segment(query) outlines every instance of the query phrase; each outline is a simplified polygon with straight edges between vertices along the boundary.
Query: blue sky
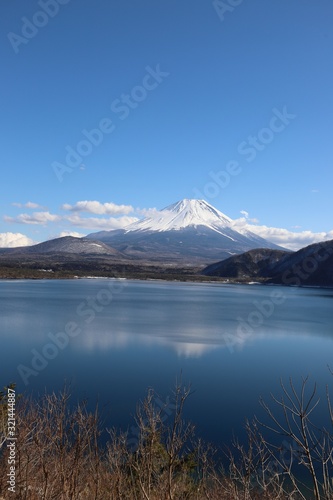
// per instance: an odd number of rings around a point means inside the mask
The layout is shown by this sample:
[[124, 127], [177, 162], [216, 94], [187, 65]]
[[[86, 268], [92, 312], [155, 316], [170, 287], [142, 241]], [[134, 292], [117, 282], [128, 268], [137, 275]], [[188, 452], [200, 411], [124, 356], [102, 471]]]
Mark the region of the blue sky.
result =
[[333, 238], [331, 195], [333, 180], [332, 122], [333, 110], [333, 31], [333, 5], [331, 1], [277, 0], [160, 1], [152, 0], [133, 1], [43, 0], [18, 0], [3, 4], [0, 22], [1, 38], [0, 53], [4, 68], [1, 80], [1, 195], [0, 246], [31, 243], [66, 234], [80, 234], [120, 227], [155, 208], [160, 209], [183, 198], [203, 198], [229, 216], [275, 242], [296, 248], [315, 241]]

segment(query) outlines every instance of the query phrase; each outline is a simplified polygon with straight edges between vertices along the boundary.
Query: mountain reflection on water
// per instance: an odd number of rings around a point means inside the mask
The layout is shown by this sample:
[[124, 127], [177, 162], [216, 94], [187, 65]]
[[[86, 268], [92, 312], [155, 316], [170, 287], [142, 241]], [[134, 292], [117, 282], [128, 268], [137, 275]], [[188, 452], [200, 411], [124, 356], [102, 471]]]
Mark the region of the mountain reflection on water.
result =
[[[33, 281], [0, 281], [0, 332], [2, 347], [2, 385], [11, 381], [17, 381], [18, 390], [39, 393], [48, 390], [61, 388], [65, 380], [71, 381], [74, 395], [109, 404], [111, 425], [127, 426], [135, 410], [137, 401], [143, 398], [147, 387], [154, 387], [163, 398], [170, 394], [176, 377], [182, 371], [184, 381], [192, 384], [194, 392], [188, 403], [187, 415], [196, 424], [201, 435], [212, 442], [228, 441], [232, 432], [240, 433], [246, 416], [250, 418], [260, 411], [258, 400], [260, 396], [269, 398], [271, 392], [278, 395], [280, 378], [287, 380], [290, 376], [296, 381], [308, 375], [324, 390], [326, 383], [333, 385], [327, 365], [333, 367], [333, 291], [328, 289], [301, 288], [255, 285], [233, 285], [127, 281], [122, 283], [105, 279], [87, 280]], [[41, 369], [32, 368], [35, 354], [41, 356], [46, 353], [49, 357]], [[31, 370], [24, 383], [18, 366]], [[55, 347], [54, 338], [63, 338], [63, 347]], [[76, 335], [65, 335], [66, 329]]]

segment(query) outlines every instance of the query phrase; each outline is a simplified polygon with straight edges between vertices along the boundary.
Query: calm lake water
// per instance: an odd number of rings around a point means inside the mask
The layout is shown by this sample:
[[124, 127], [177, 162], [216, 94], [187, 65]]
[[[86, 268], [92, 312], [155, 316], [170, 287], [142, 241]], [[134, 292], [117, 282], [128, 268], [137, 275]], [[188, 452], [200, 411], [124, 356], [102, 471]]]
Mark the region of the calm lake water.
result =
[[[254, 285], [197, 284], [153, 281], [148, 282], [102, 279], [85, 279], [81, 280], [0, 281], [1, 386], [16, 380], [19, 392], [28, 391], [35, 394], [62, 387], [65, 380], [71, 381], [74, 398], [87, 397], [92, 406], [98, 401], [105, 413], [107, 426], [118, 426], [124, 429], [134, 423], [132, 419], [138, 400], [143, 399], [149, 386], [160, 394], [159, 405], [170, 396], [177, 376], [182, 372], [182, 381], [191, 383], [193, 391], [186, 408], [186, 415], [197, 426], [197, 434], [218, 445], [229, 442], [233, 432], [241, 437], [245, 418], [264, 415], [258, 401], [261, 396], [270, 402], [270, 392], [280, 396], [279, 378], [287, 384], [290, 376], [298, 387], [302, 376], [318, 383], [320, 393], [324, 391], [326, 382], [333, 388], [333, 378], [326, 365], [333, 366], [333, 290]], [[324, 419], [325, 401], [316, 413], [319, 420]], [[165, 418], [171, 418], [171, 408]], [[135, 427], [130, 430], [135, 438]]]

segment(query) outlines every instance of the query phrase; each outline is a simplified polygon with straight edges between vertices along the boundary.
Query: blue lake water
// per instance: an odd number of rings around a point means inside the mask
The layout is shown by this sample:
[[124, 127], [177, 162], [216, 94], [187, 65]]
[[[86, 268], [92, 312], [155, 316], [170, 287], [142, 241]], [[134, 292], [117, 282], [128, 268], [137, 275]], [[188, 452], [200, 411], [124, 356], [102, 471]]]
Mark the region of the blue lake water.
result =
[[[182, 373], [183, 382], [192, 384], [193, 393], [188, 401], [185, 415], [197, 426], [197, 434], [218, 445], [229, 442], [233, 432], [242, 437], [244, 420], [263, 413], [258, 401], [261, 396], [270, 402], [270, 391], [277, 396], [281, 395], [280, 378], [287, 384], [290, 376], [298, 387], [302, 377], [309, 376], [311, 383], [318, 382], [319, 393], [323, 393], [327, 383], [333, 388], [333, 378], [326, 365], [333, 366], [333, 290], [255, 285], [200, 284], [151, 281], [147, 282], [103, 279], [84, 279], [80, 280], [0, 281], [0, 295], [1, 385], [16, 381], [19, 392], [27, 391], [36, 394], [61, 389], [65, 380], [71, 382], [74, 398], [87, 397], [92, 406], [98, 401], [105, 414], [105, 425], [125, 428], [132, 425], [137, 402], [145, 396], [147, 387], [153, 387], [161, 397], [155, 404], [162, 404], [171, 395], [175, 380]], [[317, 411], [317, 419], [324, 420], [325, 408], [324, 401]], [[164, 418], [171, 418], [171, 409]]]

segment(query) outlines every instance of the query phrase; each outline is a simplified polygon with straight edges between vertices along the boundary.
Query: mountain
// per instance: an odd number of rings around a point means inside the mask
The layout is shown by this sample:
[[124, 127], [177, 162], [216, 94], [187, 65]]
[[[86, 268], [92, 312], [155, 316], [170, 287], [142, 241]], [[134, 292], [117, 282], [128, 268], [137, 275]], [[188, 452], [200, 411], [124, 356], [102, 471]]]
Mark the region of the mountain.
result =
[[280, 249], [282, 248], [248, 231], [236, 231], [233, 227], [233, 220], [203, 200], [185, 199], [166, 207], [151, 216], [132, 224], [121, 230], [104, 231], [90, 234], [86, 237], [101, 241], [120, 251], [129, 257], [157, 262], [191, 264], [202, 264], [227, 258], [231, 255], [240, 253], [258, 247], [263, 248]]
[[207, 276], [216, 276], [220, 277], [250, 279], [261, 278], [269, 273], [269, 270], [273, 269], [283, 258], [292, 252], [262, 248], [248, 251], [244, 253], [236, 255], [222, 261], [207, 266], [201, 273]]
[[118, 251], [99, 241], [95, 241], [91, 239], [66, 236], [43, 242], [35, 245], [6, 249], [6, 254], [14, 255], [17, 254], [23, 255], [32, 254], [60, 254], [64, 253], [71, 254], [93, 254], [118, 256], [120, 255]]
[[133, 223], [126, 228], [126, 232], [137, 231], [160, 231], [181, 230], [190, 226], [198, 226], [203, 225], [218, 232], [232, 223], [232, 220], [224, 214], [203, 200], [185, 199], [173, 204], [156, 213], [155, 218], [148, 217], [140, 221]]
[[279, 284], [317, 286], [333, 286], [333, 240], [330, 240], [310, 245], [301, 249], [294, 253], [282, 259], [275, 265], [270, 274], [271, 278], [269, 282]]
[[295, 252], [283, 252], [274, 250], [260, 249], [253, 250], [207, 266], [201, 273], [207, 276], [215, 276], [233, 278], [258, 279], [263, 279], [268, 283], [302, 286], [333, 286], [333, 240], [310, 245]]
[[130, 275], [136, 271], [135, 266], [127, 262], [126, 258], [120, 252], [101, 242], [89, 239], [67, 236], [43, 242], [35, 245], [22, 247], [0, 249], [0, 277], [8, 279], [13, 278], [29, 278], [33, 279], [58, 278], [63, 278], [92, 275], [97, 276], [122, 276], [125, 272]]

